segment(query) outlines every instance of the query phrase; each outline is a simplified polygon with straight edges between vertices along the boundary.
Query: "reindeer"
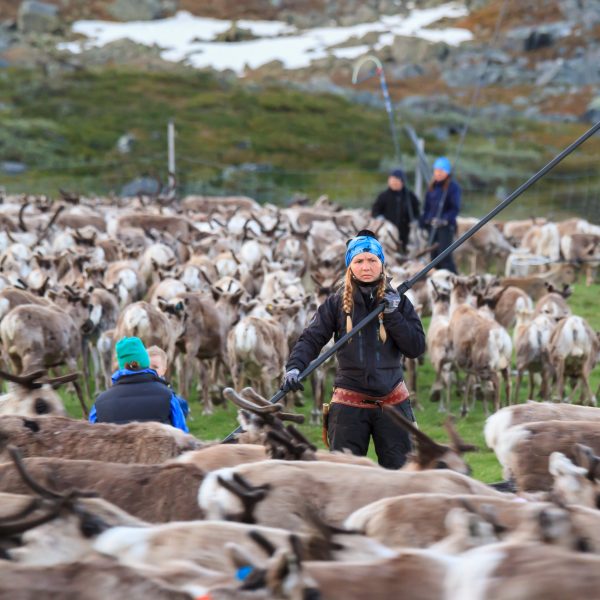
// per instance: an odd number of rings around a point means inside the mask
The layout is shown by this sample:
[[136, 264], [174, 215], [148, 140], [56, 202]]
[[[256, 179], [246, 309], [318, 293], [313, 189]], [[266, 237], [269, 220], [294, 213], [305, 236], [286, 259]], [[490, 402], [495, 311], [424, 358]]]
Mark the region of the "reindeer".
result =
[[563, 402], [565, 377], [569, 377], [572, 382], [576, 382], [572, 389], [567, 401], [570, 402], [580, 385], [582, 386], [580, 397], [580, 403], [588, 402], [596, 407], [596, 396], [592, 393], [589, 383], [589, 377], [593, 367], [597, 364], [600, 345], [597, 335], [586, 321], [580, 317], [570, 316], [559, 321], [550, 338], [549, 347], [550, 362], [556, 373], [556, 379], [555, 398]]
[[[501, 374], [505, 385], [506, 403], [510, 404], [510, 377], [509, 372], [512, 350], [512, 343], [505, 329], [495, 321], [491, 315], [483, 314], [470, 305], [461, 301], [467, 299], [469, 286], [474, 282], [457, 278], [451, 295], [449, 327], [456, 365], [467, 372], [467, 382], [461, 410], [463, 416], [467, 415], [470, 390], [476, 377], [490, 385], [493, 396], [494, 410], [499, 410], [500, 404], [499, 373]], [[488, 415], [488, 394], [484, 392], [484, 410]]]
[[175, 345], [183, 330], [183, 325], [179, 319], [171, 320], [157, 308], [146, 302], [137, 302], [127, 306], [119, 316], [113, 336], [115, 342], [126, 336], [140, 337], [146, 347], [157, 345], [166, 351], [168, 358], [168, 363], [172, 364], [175, 354]]
[[218, 372], [224, 370], [223, 376], [229, 375], [229, 367], [226, 360], [226, 342], [227, 332], [231, 325], [224, 314], [220, 313], [217, 304], [211, 296], [205, 293], [189, 292], [177, 295], [168, 302], [159, 299], [159, 307], [175, 320], [183, 324], [183, 330], [176, 343], [178, 351], [179, 375], [179, 390], [187, 398], [189, 394], [192, 366], [198, 363], [203, 402], [203, 414], [213, 414], [213, 405], [211, 395], [211, 384], [219, 384]]
[[[431, 362], [435, 371], [436, 377], [430, 392], [430, 400], [439, 402], [438, 412], [450, 411], [450, 399], [454, 360], [449, 327], [450, 319], [449, 315], [450, 299], [450, 293], [442, 288], [438, 288], [434, 280], [430, 280], [434, 299], [432, 316], [429, 328], [427, 332], [427, 348]], [[445, 403], [441, 392], [445, 389]]]
[[272, 318], [246, 316], [241, 319], [227, 335], [227, 353], [232, 376], [235, 388], [239, 388], [242, 378], [249, 378], [257, 383], [263, 395], [269, 396], [275, 379], [279, 381], [283, 373], [284, 365], [288, 355], [288, 342], [283, 329], [279, 322]]
[[544, 400], [549, 399], [549, 387], [551, 374], [551, 367], [549, 359], [549, 343], [555, 324], [547, 315], [541, 314], [532, 319], [532, 311], [522, 308], [517, 311], [517, 322], [513, 334], [516, 357], [516, 363], [517, 375], [514, 388], [513, 404], [517, 404], [519, 400], [519, 395], [523, 373], [527, 370], [529, 375], [529, 386], [528, 399], [533, 400], [535, 384], [535, 373], [541, 373], [541, 382], [540, 397]]
[[18, 415], [28, 417], [50, 415], [67, 416], [62, 400], [55, 390], [62, 384], [75, 380], [80, 376], [79, 372], [51, 379], [47, 379], [45, 370], [40, 370], [20, 376], [0, 371], [0, 378], [12, 383], [9, 392], [0, 396], [0, 415]]

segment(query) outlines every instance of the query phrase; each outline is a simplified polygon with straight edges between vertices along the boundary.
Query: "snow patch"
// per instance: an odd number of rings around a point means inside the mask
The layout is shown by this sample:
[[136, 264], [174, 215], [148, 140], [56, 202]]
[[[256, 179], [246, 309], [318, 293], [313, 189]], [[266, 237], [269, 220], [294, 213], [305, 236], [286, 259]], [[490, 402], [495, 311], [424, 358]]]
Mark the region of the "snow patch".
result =
[[[433, 8], [414, 10], [407, 16], [400, 15], [384, 16], [378, 21], [345, 27], [322, 27], [300, 31], [283, 22], [273, 21], [236, 21], [240, 28], [250, 30], [258, 39], [236, 42], [213, 42], [214, 38], [231, 27], [232, 21], [196, 17], [182, 10], [170, 18], [153, 21], [137, 21], [122, 23], [98, 21], [78, 21], [72, 25], [73, 32], [87, 36], [86, 40], [59, 44], [58, 49], [78, 53], [93, 47], [101, 47], [117, 40], [128, 39], [141, 44], [160, 47], [163, 60], [176, 62], [183, 61], [199, 69], [210, 67], [219, 70], [231, 69], [242, 77], [247, 67], [254, 69], [276, 60], [281, 61], [286, 69], [296, 69], [308, 67], [312, 61], [332, 56], [339, 58], [353, 59], [370, 51], [377, 51], [392, 43], [394, 36], [407, 36], [454, 45], [473, 39], [470, 31], [458, 28], [426, 29], [443, 18], [457, 18], [469, 13], [461, 3], [452, 2]], [[333, 47], [374, 32], [381, 35], [371, 49], [365, 45], [342, 47]]]

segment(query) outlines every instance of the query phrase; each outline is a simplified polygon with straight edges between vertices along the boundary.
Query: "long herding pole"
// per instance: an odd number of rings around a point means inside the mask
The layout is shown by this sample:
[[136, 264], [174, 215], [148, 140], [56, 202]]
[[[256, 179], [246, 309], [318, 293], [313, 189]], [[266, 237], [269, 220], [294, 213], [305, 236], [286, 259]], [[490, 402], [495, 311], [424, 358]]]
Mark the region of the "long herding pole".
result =
[[[599, 121], [560, 153], [492, 210], [459, 238], [455, 241], [419, 272], [410, 279], [402, 283], [397, 289], [398, 293], [402, 295], [410, 289], [449, 254], [455, 250], [484, 226], [493, 218], [557, 165], [600, 129], [600, 121]], [[350, 331], [343, 336], [328, 350], [311, 362], [299, 376], [300, 381], [304, 380], [315, 370], [335, 353], [349, 340], [380, 314], [384, 309], [385, 305], [381, 304], [366, 316]], [[268, 401], [273, 405], [286, 395], [287, 391], [280, 390]], [[232, 440], [235, 435], [241, 431], [240, 426], [223, 440], [224, 443]]]
[[[400, 148], [397, 131], [396, 131], [393, 107], [389, 93], [384, 71], [382, 62], [375, 56], [369, 55], [360, 59], [356, 64], [353, 70], [352, 81], [353, 84], [361, 83], [371, 78], [376, 74], [379, 75], [380, 83], [386, 111], [388, 115], [390, 129], [394, 148], [395, 160], [400, 163]], [[361, 67], [368, 62], [374, 62], [375, 68], [371, 71], [368, 76], [359, 80], [358, 75]]]

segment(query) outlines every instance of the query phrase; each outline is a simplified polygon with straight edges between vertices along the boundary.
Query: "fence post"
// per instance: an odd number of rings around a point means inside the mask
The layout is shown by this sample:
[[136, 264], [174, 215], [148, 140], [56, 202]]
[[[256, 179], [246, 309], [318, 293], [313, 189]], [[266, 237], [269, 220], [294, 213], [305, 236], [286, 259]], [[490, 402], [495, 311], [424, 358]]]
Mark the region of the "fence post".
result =
[[423, 198], [423, 178], [421, 169], [419, 167], [420, 155], [421, 157], [424, 153], [425, 142], [423, 138], [418, 138], [418, 148], [419, 150], [416, 154], [415, 186], [414, 188], [415, 194], [421, 202]]
[[170, 190], [175, 188], [176, 182], [176, 174], [175, 151], [175, 128], [173, 120], [169, 120], [168, 125], [168, 186]]

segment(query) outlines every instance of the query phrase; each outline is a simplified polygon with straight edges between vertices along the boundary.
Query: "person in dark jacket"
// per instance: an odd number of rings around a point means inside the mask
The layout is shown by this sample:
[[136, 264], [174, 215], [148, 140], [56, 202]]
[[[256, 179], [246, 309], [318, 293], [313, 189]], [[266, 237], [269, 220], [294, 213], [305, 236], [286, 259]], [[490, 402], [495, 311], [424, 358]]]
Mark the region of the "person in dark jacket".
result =
[[141, 340], [136, 337], [124, 337], [116, 343], [116, 351], [119, 368], [112, 376], [112, 387], [99, 395], [89, 415], [89, 422], [94, 423], [110, 423], [123, 424], [135, 421], [154, 421], [169, 424], [188, 433], [188, 429], [182, 410], [176, 396], [161, 377], [151, 368], [149, 356]]
[[364, 230], [348, 242], [345, 260], [347, 271], [340, 289], [325, 300], [299, 338], [290, 354], [282, 387], [285, 391], [304, 389], [298, 376], [320, 352], [333, 335], [336, 341], [381, 303], [385, 303], [385, 310], [338, 351], [334, 390], [328, 417], [328, 440], [331, 451], [348, 449], [355, 455], [366, 455], [372, 435], [380, 466], [395, 469], [402, 467], [411, 448], [409, 436], [395, 424], [382, 407], [388, 404], [410, 421], [415, 421], [411, 407], [401, 365], [402, 355], [415, 359], [425, 351], [425, 336], [421, 322], [410, 301], [395, 290], [386, 278], [384, 253], [381, 245], [372, 232]]
[[[445, 157], [439, 157], [434, 163], [433, 177], [426, 194], [423, 213], [420, 223], [430, 234], [430, 243], [438, 245], [431, 253], [432, 260], [452, 244], [456, 230], [456, 219], [461, 207], [461, 190], [458, 184], [452, 178], [452, 170], [450, 161]], [[436, 266], [441, 269], [446, 269], [454, 273], [458, 273], [451, 253]]]
[[391, 172], [388, 177], [388, 188], [379, 194], [375, 202], [372, 207], [372, 216], [384, 218], [392, 223], [397, 227], [400, 240], [402, 244], [402, 252], [406, 252], [410, 237], [410, 228], [411, 222], [419, 220], [420, 214], [419, 201], [413, 192], [406, 186], [405, 175], [402, 170], [396, 169]]

